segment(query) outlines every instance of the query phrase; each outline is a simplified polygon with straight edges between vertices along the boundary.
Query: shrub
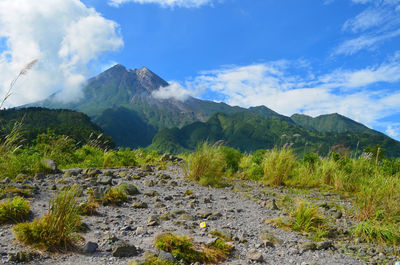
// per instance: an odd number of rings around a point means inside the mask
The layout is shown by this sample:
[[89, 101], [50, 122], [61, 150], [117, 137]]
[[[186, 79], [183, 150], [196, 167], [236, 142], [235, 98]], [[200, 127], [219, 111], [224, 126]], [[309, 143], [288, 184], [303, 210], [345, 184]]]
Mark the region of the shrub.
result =
[[400, 228], [398, 224], [384, 223], [369, 220], [359, 223], [352, 231], [352, 235], [361, 238], [368, 242], [375, 242], [391, 244], [397, 245], [400, 244]]
[[241, 152], [233, 148], [225, 146], [221, 146], [220, 149], [220, 151], [225, 161], [226, 165], [225, 171], [227, 171], [229, 170], [234, 173], [234, 172], [238, 171], [239, 165], [239, 163], [243, 155]]
[[219, 145], [209, 145], [207, 142], [200, 146], [199, 146], [196, 152], [189, 155], [187, 159], [187, 163], [185, 169], [187, 178], [191, 180], [199, 182], [199, 184], [207, 186], [220, 187], [224, 186], [225, 184], [224, 178], [227, 165], [226, 161], [223, 156]]
[[192, 263], [199, 262], [207, 264], [210, 263], [219, 263], [224, 261], [232, 251], [233, 247], [225, 242], [224, 240], [218, 239], [214, 242], [208, 245], [202, 244], [197, 244], [193, 242], [193, 239], [185, 236], [180, 236], [173, 234], [162, 234], [157, 236], [154, 242], [156, 248], [163, 251], [170, 252], [176, 259], [184, 262], [189, 264]]
[[284, 148], [280, 150], [274, 149], [266, 152], [265, 157], [263, 162], [264, 168], [264, 181], [272, 185], [284, 185], [286, 180], [292, 177], [295, 165], [296, 165], [296, 161], [292, 150]]
[[318, 206], [314, 206], [307, 204], [303, 201], [300, 201], [294, 209], [291, 215], [293, 217], [293, 221], [291, 227], [294, 231], [303, 232], [315, 232], [319, 228], [324, 225], [325, 221], [323, 217], [319, 215], [318, 210]]
[[59, 251], [71, 249], [75, 247], [75, 243], [82, 238], [77, 233], [81, 226], [81, 217], [79, 214], [79, 206], [77, 202], [78, 191], [76, 187], [72, 187], [57, 192], [57, 193], [54, 199], [50, 200], [48, 213], [44, 215], [41, 219], [36, 219], [30, 223], [21, 223], [16, 225], [13, 229], [17, 239], [23, 243], [33, 247], [50, 251]]
[[1, 203], [0, 204], [0, 224], [11, 223], [17, 223], [26, 220], [30, 212], [30, 206], [29, 202], [25, 199], [21, 197], [17, 196], [12, 199], [13, 200], [9, 199], [7, 202]]

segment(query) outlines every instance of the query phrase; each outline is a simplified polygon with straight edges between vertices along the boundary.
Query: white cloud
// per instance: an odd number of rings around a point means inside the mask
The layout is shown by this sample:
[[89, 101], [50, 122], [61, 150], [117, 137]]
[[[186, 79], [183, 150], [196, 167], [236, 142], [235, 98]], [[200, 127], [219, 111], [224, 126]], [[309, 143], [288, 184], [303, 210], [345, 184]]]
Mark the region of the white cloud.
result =
[[183, 86], [176, 82], [172, 81], [169, 82], [170, 85], [165, 87], [161, 87], [157, 90], [152, 92], [152, 96], [159, 99], [175, 99], [181, 101], [182, 101], [186, 100], [189, 96], [189, 91], [184, 88]]
[[377, 46], [388, 40], [400, 35], [400, 29], [396, 30], [377, 35], [374, 34], [362, 35], [356, 38], [348, 40], [344, 42], [335, 49], [334, 54], [352, 55], [364, 49], [376, 50]]
[[365, 9], [356, 16], [347, 20], [342, 27], [343, 31], [353, 35], [346, 36], [346, 40], [335, 48], [332, 55], [337, 55], [341, 54], [348, 55], [352, 55], [362, 50], [375, 50], [380, 45], [396, 37], [400, 36], [400, 16], [398, 6], [399, 0], [352, 0], [353, 3], [366, 5]]
[[24, 65], [33, 59], [39, 59], [39, 62], [29, 74], [17, 82], [14, 92], [15, 96], [6, 101], [11, 106], [23, 104], [42, 99], [57, 90], [64, 89], [62, 100], [70, 100], [80, 95], [79, 87], [86, 78], [87, 71], [87, 64], [97, 60], [101, 53], [118, 49], [123, 45], [118, 26], [115, 22], [106, 19], [93, 9], [87, 7], [78, 0], [38, 0], [34, 1], [26, 0], [1, 0], [0, 5], [0, 39], [6, 40], [7, 48], [0, 51], [0, 93], [4, 94], [10, 82]]
[[[213, 94], [215, 98], [221, 98], [229, 104], [245, 107], [263, 105], [285, 115], [291, 115], [295, 113], [303, 113], [313, 116], [336, 112], [373, 127], [377, 125], [380, 119], [395, 113], [400, 113], [400, 89], [391, 91], [383, 89], [375, 88], [379, 82], [396, 83], [400, 81], [400, 65], [399, 56], [395, 55], [392, 59], [379, 65], [357, 70], [337, 70], [329, 74], [320, 76], [306, 75], [298, 76], [291, 73], [301, 71], [297, 62], [277, 62], [240, 66], [225, 67], [216, 70], [203, 72], [191, 80], [186, 81], [186, 85], [191, 94], [203, 97], [208, 94]], [[375, 89], [369, 89], [373, 85]]]
[[132, 2], [142, 4], [157, 4], [162, 6], [163, 7], [171, 7], [178, 6], [176, 7], [196, 8], [205, 5], [213, 4], [212, 3], [216, 0], [109, 0], [109, 4], [117, 7], [125, 3]]
[[370, 8], [372, 9], [367, 9], [362, 12], [359, 14], [354, 18], [346, 21], [344, 25], [343, 26], [343, 30], [349, 30], [355, 33], [357, 32], [366, 30], [372, 27], [378, 26], [385, 22], [386, 19], [388, 18], [383, 10], [378, 9], [374, 9]]

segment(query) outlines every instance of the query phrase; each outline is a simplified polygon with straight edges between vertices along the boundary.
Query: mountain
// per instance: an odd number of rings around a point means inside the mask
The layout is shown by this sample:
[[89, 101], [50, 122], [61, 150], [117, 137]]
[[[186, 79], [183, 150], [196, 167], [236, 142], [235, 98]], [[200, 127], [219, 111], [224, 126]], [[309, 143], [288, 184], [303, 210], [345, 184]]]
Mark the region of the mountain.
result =
[[315, 118], [302, 114], [295, 114], [291, 116], [291, 119], [297, 124], [309, 130], [315, 130], [323, 133], [327, 132], [342, 133], [350, 132], [351, 133], [363, 133], [377, 135], [384, 135], [377, 131], [371, 129], [362, 124], [355, 121], [339, 114], [335, 113], [333, 114], [321, 115]]
[[145, 67], [132, 70], [120, 65], [116, 65], [102, 73], [88, 80], [83, 90], [83, 97], [73, 103], [63, 103], [57, 100], [58, 95], [54, 94], [47, 99], [30, 105], [59, 109], [60, 108], [71, 109], [85, 113], [109, 135], [115, 140], [117, 146], [130, 147], [144, 147], [149, 146], [166, 151], [175, 152], [193, 150], [200, 141], [208, 140], [212, 141], [223, 140], [244, 151], [250, 151], [261, 148], [268, 148], [290, 144], [299, 152], [304, 152], [306, 148], [324, 154], [335, 148], [356, 150], [359, 142], [360, 147], [368, 145], [380, 144], [386, 148], [389, 154], [400, 154], [398, 142], [384, 135], [348, 118], [338, 114], [323, 115], [315, 118], [300, 114], [296, 114], [291, 117], [284, 116], [264, 106], [245, 108], [189, 97], [183, 101], [172, 98], [166, 99], [160, 99], [153, 96], [153, 92], [169, 85], [166, 81]]
[[277, 147], [290, 146], [298, 153], [302, 154], [305, 152], [315, 152], [321, 155], [325, 155], [332, 151], [348, 152], [362, 149], [362, 147], [377, 144], [381, 145], [389, 156], [400, 157], [400, 142], [394, 140], [382, 134], [356, 133], [341, 133], [329, 132], [323, 133], [312, 130], [308, 130], [290, 121], [280, 120], [273, 118], [264, 118], [257, 114], [251, 113], [247, 111], [231, 114], [218, 113], [213, 115], [207, 122], [197, 122], [178, 128], [164, 129], [157, 133], [152, 142], [151, 148], [166, 152], [177, 153], [195, 150], [198, 144], [207, 141], [214, 143], [218, 141], [223, 141], [228, 145], [246, 152], [250, 152], [260, 149]]
[[103, 134], [102, 138], [109, 143], [105, 145], [109, 147], [115, 146], [112, 140], [109, 136], [104, 135], [102, 129], [91, 121], [89, 117], [85, 114], [70, 110], [53, 110], [36, 107], [32, 107], [26, 108], [0, 110], [0, 135], [8, 135], [16, 122], [22, 122], [22, 135], [29, 145], [36, 139], [37, 135], [48, 132], [50, 130], [59, 135], [65, 135], [75, 139], [77, 143], [82, 144], [88, 143], [89, 139], [96, 139], [99, 135]]
[[[76, 102], [70, 103], [63, 103], [57, 100], [57, 94], [52, 95], [48, 99], [29, 105], [49, 108], [64, 109], [71, 109], [82, 112], [90, 116], [94, 122], [100, 125], [115, 141], [118, 146], [144, 147], [150, 144], [152, 139], [158, 130], [165, 128], [180, 127], [198, 121], [207, 121], [211, 115], [217, 112], [234, 113], [247, 110], [240, 107], [233, 107], [224, 103], [202, 100], [190, 97], [183, 101], [172, 99], [157, 99], [151, 94], [161, 87], [167, 87], [168, 83], [145, 67], [139, 69], [129, 70], [121, 65], [115, 65], [99, 75], [88, 80], [86, 85], [83, 89], [84, 96]], [[265, 106], [249, 108], [250, 112], [258, 113], [262, 116], [286, 120], [291, 119], [274, 112]]]

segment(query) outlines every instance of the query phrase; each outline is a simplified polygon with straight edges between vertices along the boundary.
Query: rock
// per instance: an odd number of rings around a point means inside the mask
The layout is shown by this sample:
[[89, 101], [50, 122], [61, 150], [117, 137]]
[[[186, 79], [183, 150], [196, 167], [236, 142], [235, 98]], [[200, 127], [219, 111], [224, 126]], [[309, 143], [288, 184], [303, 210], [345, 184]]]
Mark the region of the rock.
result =
[[302, 244], [301, 243], [300, 247], [305, 250], [315, 250], [317, 249], [317, 245], [315, 243], [311, 242], [306, 242]]
[[182, 220], [189, 221], [193, 221], [194, 219], [194, 217], [192, 215], [188, 214], [184, 214], [180, 215], [179, 219]]
[[264, 230], [266, 231], [261, 232], [258, 237], [263, 242], [264, 246], [269, 247], [273, 247], [275, 243], [276, 244], [281, 244], [283, 243], [282, 240], [279, 240], [272, 235], [268, 230]]
[[83, 249], [83, 252], [86, 253], [92, 253], [96, 252], [97, 248], [98, 248], [98, 244], [94, 242], [89, 241], [89, 242], [86, 243]]
[[158, 256], [159, 259], [163, 261], [168, 261], [177, 262], [177, 260], [173, 257], [171, 253], [167, 252], [161, 250]]
[[271, 210], [279, 210], [278, 206], [276, 205], [276, 201], [275, 199], [271, 199], [273, 200], [268, 204], [268, 208]]
[[58, 169], [58, 168], [56, 164], [53, 160], [47, 159], [43, 159], [42, 162], [43, 166], [47, 169], [50, 170], [55, 173], [60, 171]]
[[152, 190], [153, 191], [147, 191], [143, 194], [146, 196], [153, 197], [159, 196], [159, 195], [156, 191]]
[[153, 170], [151, 166], [149, 165], [143, 165], [142, 167], [141, 165], [141, 170], [145, 172], [149, 172], [147, 173], [153, 172]]
[[132, 202], [132, 207], [134, 208], [141, 209], [148, 208], [148, 207], [147, 203], [143, 202], [134, 202], [133, 204]]
[[36, 173], [34, 179], [37, 180], [41, 180], [45, 179], [45, 175], [42, 173]]
[[95, 199], [102, 199], [104, 196], [107, 190], [107, 187], [103, 187], [105, 186], [101, 187], [96, 187], [93, 191], [93, 195]]
[[112, 256], [115, 257], [130, 257], [135, 256], [139, 254], [139, 252], [138, 248], [132, 245], [128, 245], [127, 243], [120, 243], [112, 249]]
[[0, 180], [0, 183], [3, 184], [7, 184], [11, 183], [11, 179], [7, 177], [2, 180]]
[[320, 250], [336, 249], [332, 241], [322, 241], [324, 242], [319, 242], [317, 245], [317, 249]]
[[127, 194], [133, 196], [131, 195], [135, 195], [140, 194], [140, 192], [136, 186], [130, 183], [129, 184], [125, 184], [124, 187], [125, 190]]
[[264, 259], [262, 254], [256, 249], [251, 249], [247, 252], [246, 257], [247, 259], [251, 261], [262, 262]]
[[112, 183], [112, 178], [111, 176], [101, 175], [98, 178], [97, 183], [104, 185], [111, 185]]
[[80, 173], [81, 175], [82, 169], [78, 168], [70, 168], [72, 169], [68, 169], [64, 171], [64, 175], [65, 177], [78, 176]]
[[199, 211], [198, 211], [196, 215], [197, 215], [197, 217], [204, 219], [205, 219], [213, 214], [212, 213], [211, 211], [207, 211], [201, 210]]
[[160, 220], [158, 215], [153, 215], [149, 217], [147, 221], [148, 221], [148, 224], [146, 225], [151, 226], [155, 226], [160, 224]]

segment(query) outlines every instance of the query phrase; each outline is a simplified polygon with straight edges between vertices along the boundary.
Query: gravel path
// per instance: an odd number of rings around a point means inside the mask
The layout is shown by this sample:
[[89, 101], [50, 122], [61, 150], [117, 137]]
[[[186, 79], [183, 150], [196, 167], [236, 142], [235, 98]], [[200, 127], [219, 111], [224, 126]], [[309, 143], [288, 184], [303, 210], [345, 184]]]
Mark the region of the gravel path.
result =
[[[48, 176], [44, 179], [33, 181], [39, 188], [39, 193], [35, 194], [32, 203], [32, 210], [35, 217], [39, 217], [47, 211], [49, 197], [53, 196], [55, 187], [77, 183], [84, 188], [103, 185], [97, 184], [97, 180], [111, 176], [113, 185], [124, 183], [131, 183], [137, 186], [141, 193], [131, 197], [130, 201], [119, 207], [100, 206], [98, 215], [82, 218], [91, 230], [81, 235], [86, 239], [82, 246], [88, 241], [99, 244], [97, 250], [93, 253], [77, 252], [51, 255], [42, 253], [29, 264], [127, 264], [131, 260], [141, 258], [146, 251], [157, 252], [152, 243], [156, 234], [167, 232], [193, 237], [195, 241], [206, 242], [212, 240], [210, 230], [218, 230], [235, 239], [233, 243], [235, 250], [225, 264], [297, 264], [301, 265], [312, 264], [363, 264], [360, 259], [343, 254], [341, 250], [332, 248], [330, 242], [320, 245], [320, 250], [308, 250], [304, 246], [309, 240], [300, 234], [281, 230], [268, 225], [264, 220], [282, 215], [281, 211], [268, 209], [256, 199], [246, 198], [246, 194], [252, 194], [257, 197], [259, 187], [248, 185], [248, 192], [238, 192], [230, 188], [216, 189], [194, 185], [183, 178], [183, 171], [179, 166], [173, 165], [164, 170], [147, 167], [139, 167], [127, 169], [115, 169], [99, 170], [92, 175], [100, 175], [92, 178], [80, 170], [68, 170], [65, 175], [61, 174]], [[11, 253], [28, 250], [15, 241], [11, 225], [0, 226], [0, 262], [4, 264], [13, 264], [8, 260]], [[140, 249], [139, 253], [133, 257], [120, 258], [112, 256], [112, 249], [123, 241]], [[260, 239], [259, 235], [264, 231], [276, 238], [275, 242], [267, 242]], [[131, 204], [138, 206], [140, 202], [147, 204], [148, 208], [136, 208]], [[206, 221], [207, 228], [200, 228], [199, 223]], [[193, 194], [185, 195], [191, 189]]]

